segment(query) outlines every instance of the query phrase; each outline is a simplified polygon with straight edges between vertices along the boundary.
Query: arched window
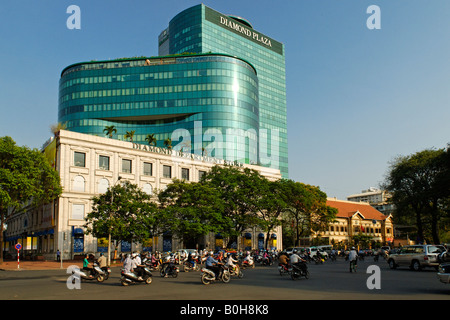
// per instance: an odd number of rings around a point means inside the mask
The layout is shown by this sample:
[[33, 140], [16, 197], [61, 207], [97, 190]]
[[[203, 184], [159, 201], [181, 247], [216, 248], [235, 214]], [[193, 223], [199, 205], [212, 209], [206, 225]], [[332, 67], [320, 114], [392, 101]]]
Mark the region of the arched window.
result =
[[151, 184], [147, 183], [145, 184], [144, 184], [142, 189], [144, 193], [146, 193], [148, 195], [152, 195], [152, 188]]
[[85, 192], [85, 180], [82, 176], [78, 175], [74, 177], [72, 191], [81, 192]]
[[103, 178], [99, 180], [98, 185], [98, 193], [102, 193], [100, 194], [106, 193], [109, 187], [109, 180], [105, 178]]

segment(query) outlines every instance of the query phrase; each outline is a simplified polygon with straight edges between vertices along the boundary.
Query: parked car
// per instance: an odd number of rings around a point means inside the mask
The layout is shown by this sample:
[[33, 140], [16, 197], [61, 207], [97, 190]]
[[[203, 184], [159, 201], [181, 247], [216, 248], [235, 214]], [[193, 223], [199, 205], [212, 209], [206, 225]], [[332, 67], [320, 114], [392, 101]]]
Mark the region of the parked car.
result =
[[450, 283], [450, 263], [444, 263], [439, 266], [439, 267], [437, 275], [438, 279], [443, 283], [448, 284]]
[[310, 247], [309, 252], [310, 257], [312, 257], [316, 256], [317, 252], [320, 252], [321, 255], [326, 257], [327, 259], [328, 257], [328, 253], [321, 248], [319, 247]]
[[398, 267], [406, 266], [413, 270], [418, 271], [426, 267], [433, 267], [437, 269], [439, 265], [438, 257], [442, 252], [446, 251], [444, 246], [438, 245], [411, 245], [402, 247], [398, 252], [390, 254], [388, 260], [389, 267], [392, 269], [396, 269]]
[[287, 248], [285, 252], [290, 255], [292, 254], [294, 249], [297, 250], [297, 253], [301, 252], [302, 249], [306, 249], [302, 247], [290, 247], [288, 248]]

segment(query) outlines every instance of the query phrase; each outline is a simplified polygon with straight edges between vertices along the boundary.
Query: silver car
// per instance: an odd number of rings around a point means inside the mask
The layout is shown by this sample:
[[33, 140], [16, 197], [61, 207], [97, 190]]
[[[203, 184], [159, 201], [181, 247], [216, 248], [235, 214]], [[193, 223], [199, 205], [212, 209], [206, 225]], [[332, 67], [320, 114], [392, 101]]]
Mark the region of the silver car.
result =
[[390, 254], [388, 259], [388, 263], [391, 269], [395, 269], [398, 267], [406, 266], [413, 270], [418, 271], [426, 267], [433, 267], [437, 269], [439, 265], [438, 255], [445, 251], [446, 251], [444, 246], [438, 245], [412, 245], [403, 247], [396, 253]]

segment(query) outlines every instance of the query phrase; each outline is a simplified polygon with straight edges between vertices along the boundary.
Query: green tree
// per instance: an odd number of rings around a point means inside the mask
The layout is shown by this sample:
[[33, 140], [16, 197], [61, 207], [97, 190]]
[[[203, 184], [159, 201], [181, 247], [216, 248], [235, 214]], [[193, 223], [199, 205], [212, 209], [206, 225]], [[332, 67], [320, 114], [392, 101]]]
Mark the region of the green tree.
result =
[[394, 219], [398, 223], [414, 221], [414, 223], [417, 228], [417, 240], [421, 242], [425, 241], [429, 242], [440, 243], [439, 233], [443, 226], [440, 226], [441, 220], [448, 217], [448, 202], [450, 186], [448, 171], [449, 173], [448, 147], [447, 150], [441, 149], [437, 150], [427, 149], [408, 156], [398, 156], [391, 164], [386, 178], [383, 187], [392, 194], [391, 202], [395, 205]]
[[259, 198], [259, 192], [258, 187], [255, 183], [258, 172], [247, 168], [242, 169], [230, 166], [215, 166], [201, 178], [201, 182], [209, 185], [219, 191], [220, 198], [224, 204], [224, 209], [223, 211], [224, 219], [227, 223], [222, 226], [221, 234], [228, 237], [227, 247], [230, 247], [232, 242], [237, 242], [237, 238], [242, 232], [251, 227], [258, 225], [262, 221], [257, 213], [256, 203]]
[[[1, 216], [0, 231], [4, 230], [4, 225], [8, 217], [24, 207], [24, 203], [30, 200], [33, 206], [38, 206], [44, 204], [49, 203], [55, 199], [62, 193], [62, 189], [58, 172], [53, 168], [45, 157], [43, 153], [35, 149], [17, 146], [13, 139], [9, 137], [2, 137], [0, 140], [0, 212]], [[0, 232], [0, 262], [3, 262], [3, 232]]]
[[133, 138], [135, 133], [135, 130], [131, 130], [133, 131], [126, 131], [126, 134], [124, 136], [125, 139], [130, 139], [130, 142], [133, 142]]
[[142, 191], [138, 186], [127, 181], [121, 184], [117, 184], [110, 188], [103, 194], [92, 198], [93, 203], [92, 210], [86, 217], [85, 227], [86, 233], [98, 238], [107, 237], [111, 231], [111, 240], [125, 240], [142, 241], [151, 237], [154, 231], [157, 230], [158, 221], [157, 212], [158, 214], [157, 206], [152, 200], [151, 196]]
[[186, 244], [197, 243], [199, 238], [211, 232], [219, 232], [225, 222], [222, 214], [223, 210], [223, 203], [219, 196], [219, 192], [215, 189], [208, 185], [199, 183], [190, 183], [176, 179], [157, 195], [161, 205], [160, 216], [161, 214], [160, 224], [167, 230], [169, 230]]
[[331, 207], [326, 204], [327, 197], [325, 193], [321, 191], [319, 187], [313, 186], [299, 182], [295, 182], [291, 180], [287, 182], [285, 198], [287, 203], [286, 218], [295, 231], [295, 239], [296, 245], [299, 245], [300, 238], [310, 236], [314, 232], [324, 231], [328, 226], [329, 223], [334, 221], [337, 213], [337, 209]]
[[157, 140], [155, 136], [155, 134], [147, 134], [145, 139], [151, 147], [152, 145], [155, 146], [156, 146], [157, 142]]
[[115, 135], [117, 132], [117, 130], [115, 126], [113, 125], [109, 126], [105, 126], [104, 130], [102, 131], [105, 132], [106, 136], [109, 136], [107, 137], [112, 138], [114, 133]]
[[255, 185], [259, 191], [259, 198], [257, 198], [256, 205], [259, 218], [259, 225], [266, 233], [264, 248], [268, 249], [268, 245], [270, 237], [270, 233], [279, 225], [282, 223], [281, 217], [282, 213], [286, 211], [287, 207], [286, 196], [289, 190], [287, 189], [290, 185], [288, 180], [282, 179], [283, 180], [270, 181], [260, 175], [256, 177]]

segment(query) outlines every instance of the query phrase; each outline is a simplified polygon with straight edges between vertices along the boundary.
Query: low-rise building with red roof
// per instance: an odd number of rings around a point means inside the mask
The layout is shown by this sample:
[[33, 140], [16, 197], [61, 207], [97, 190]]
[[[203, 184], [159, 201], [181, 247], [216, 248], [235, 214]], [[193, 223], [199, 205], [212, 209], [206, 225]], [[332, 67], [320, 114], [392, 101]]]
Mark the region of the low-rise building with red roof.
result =
[[394, 230], [392, 215], [385, 215], [367, 203], [363, 202], [357, 202], [338, 200], [335, 198], [327, 198], [327, 205], [338, 210], [335, 221], [329, 224], [328, 230], [315, 234], [323, 239], [328, 238], [330, 244], [335, 243], [347, 244], [352, 243], [354, 235], [365, 235], [371, 237], [370, 243], [389, 244], [393, 242], [394, 238], [393, 234]]

